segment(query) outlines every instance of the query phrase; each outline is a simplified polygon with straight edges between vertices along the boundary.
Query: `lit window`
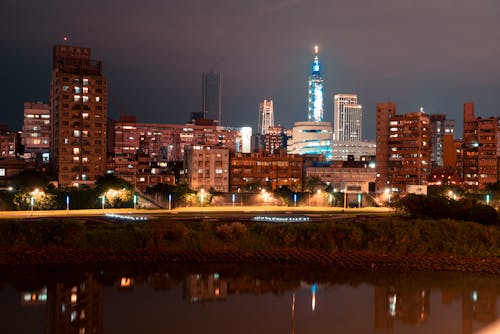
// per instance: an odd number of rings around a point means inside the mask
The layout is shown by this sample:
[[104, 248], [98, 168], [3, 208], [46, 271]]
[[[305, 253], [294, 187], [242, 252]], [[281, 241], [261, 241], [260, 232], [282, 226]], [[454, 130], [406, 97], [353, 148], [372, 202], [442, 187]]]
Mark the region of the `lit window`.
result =
[[82, 162], [86, 162], [84, 163], [88, 162], [88, 157], [83, 157], [82, 160]]
[[27, 114], [26, 117], [29, 118], [34, 118], [35, 117], [34, 114]]
[[68, 144], [69, 143], [69, 139], [68, 138], [64, 138], [64, 144]]
[[66, 85], [62, 87], [62, 90], [66, 92], [67, 91], [69, 90], [69, 86]]
[[74, 130], [73, 135], [75, 137], [79, 137], [80, 135], [80, 130]]
[[77, 102], [81, 100], [81, 96], [79, 95], [74, 95], [74, 102]]
[[88, 102], [89, 101], [89, 97], [87, 96], [83, 96], [83, 102]]
[[82, 118], [84, 119], [88, 119], [89, 118], [89, 114], [87, 113], [82, 113]]
[[0, 176], [5, 176], [5, 170], [6, 172], [5, 168], [0, 168]]
[[74, 87], [74, 92], [79, 94], [80, 92], [81, 94], [81, 87], [77, 86]]
[[96, 102], [100, 102], [100, 97], [98, 96], [96, 96], [95, 99]]
[[83, 85], [89, 85], [89, 79], [88, 78], [84, 78], [83, 81]]
[[83, 87], [83, 92], [84, 94], [88, 94], [88, 90], [89, 92], [88, 87]]
[[75, 311], [73, 311], [71, 312], [70, 321], [73, 322], [75, 321], [77, 317], [77, 312]]
[[75, 148], [73, 148], [73, 154], [75, 154], [75, 155], [80, 153], [80, 149], [77, 147]]
[[79, 161], [79, 157], [78, 156], [74, 156], [73, 159], [73, 161]]

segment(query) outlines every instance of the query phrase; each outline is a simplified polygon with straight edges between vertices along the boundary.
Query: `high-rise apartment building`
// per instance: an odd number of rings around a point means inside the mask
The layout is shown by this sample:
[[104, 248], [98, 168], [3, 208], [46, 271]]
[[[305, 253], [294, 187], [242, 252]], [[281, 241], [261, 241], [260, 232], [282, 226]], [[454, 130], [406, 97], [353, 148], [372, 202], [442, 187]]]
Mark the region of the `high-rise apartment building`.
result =
[[324, 98], [324, 80], [321, 75], [320, 68], [320, 64], [318, 56], [319, 50], [318, 46], [314, 46], [314, 59], [312, 65], [312, 71], [308, 81], [308, 121], [315, 122], [323, 122]]
[[500, 136], [500, 117], [491, 117], [487, 118], [475, 117], [474, 110], [474, 103], [468, 101], [464, 106], [463, 150], [463, 176], [464, 186], [469, 189], [483, 189], [489, 183], [496, 183], [499, 179]]
[[430, 118], [423, 111], [397, 115], [394, 103], [379, 103], [377, 106], [377, 134], [376, 132], [377, 143], [376, 153], [377, 171], [376, 192], [382, 192], [388, 189], [392, 192], [397, 193], [405, 193], [408, 185], [419, 185], [426, 184], [430, 166], [430, 146], [429, 142], [430, 132]]
[[333, 132], [334, 136], [334, 140], [348, 142], [358, 142], [362, 140], [362, 106], [358, 102], [358, 97], [354, 94], [336, 94], [334, 97], [334, 123], [333, 121], [334, 128]]
[[265, 135], [269, 132], [269, 128], [274, 126], [274, 117], [273, 104], [273, 100], [265, 100], [259, 104], [259, 110], [258, 129], [258, 133], [261, 135]]
[[24, 146], [24, 152], [35, 154], [42, 156], [44, 162], [48, 162], [50, 149], [49, 147], [51, 123], [50, 120], [50, 108], [48, 104], [44, 104], [41, 102], [34, 103], [30, 102], [24, 102], [24, 119], [22, 135], [22, 142]]
[[93, 185], [98, 177], [104, 174], [105, 170], [106, 150], [106, 131], [107, 89], [106, 80], [102, 74], [102, 61], [92, 60], [90, 48], [62, 45], [55, 45], [54, 51], [53, 67], [50, 92], [51, 121], [52, 125], [50, 145], [52, 170], [57, 176], [60, 185], [67, 186]]
[[220, 125], [221, 120], [222, 106], [222, 77], [220, 72], [214, 72], [212, 71], [207, 73], [203, 73], [202, 78], [202, 108], [203, 118], [217, 121]]
[[431, 151], [431, 163], [432, 167], [439, 168], [443, 167], [444, 163], [443, 161], [444, 151], [444, 139], [445, 135], [454, 135], [455, 120], [446, 120], [446, 115], [442, 114], [436, 114], [430, 115], [431, 129], [430, 143]]

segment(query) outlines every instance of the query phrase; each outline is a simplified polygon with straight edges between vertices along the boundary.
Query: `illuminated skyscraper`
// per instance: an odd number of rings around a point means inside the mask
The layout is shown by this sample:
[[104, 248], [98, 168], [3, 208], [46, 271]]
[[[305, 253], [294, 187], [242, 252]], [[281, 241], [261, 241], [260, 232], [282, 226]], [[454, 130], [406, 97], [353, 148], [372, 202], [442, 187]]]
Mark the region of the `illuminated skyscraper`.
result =
[[265, 100], [259, 104], [259, 110], [258, 133], [262, 135], [264, 135], [268, 134], [269, 130], [270, 127], [274, 127], [273, 103], [273, 100]]
[[323, 112], [324, 106], [323, 93], [324, 81], [320, 73], [320, 63], [318, 58], [318, 54], [319, 50], [317, 45], [314, 48], [314, 59], [312, 65], [312, 72], [309, 77], [308, 84], [308, 120], [315, 122], [323, 122]]
[[354, 94], [336, 94], [334, 97], [335, 102], [334, 107], [334, 140], [352, 142], [357, 142], [362, 140], [362, 106], [358, 104], [358, 97]]
[[59, 185], [66, 186], [93, 185], [99, 176], [104, 175], [106, 158], [106, 122], [107, 100], [107, 85], [102, 70], [102, 62], [91, 59], [91, 48], [63, 45], [55, 45], [52, 76], [50, 87], [50, 104], [51, 112], [50, 116], [51, 128], [50, 151], [50, 161], [54, 172], [58, 177]]
[[312, 65], [312, 72], [308, 82], [308, 121], [304, 122], [294, 122], [292, 138], [288, 143], [287, 150], [288, 154], [323, 154], [327, 160], [332, 160], [332, 127], [330, 122], [323, 122], [323, 79], [320, 74], [320, 64], [318, 58], [318, 45], [314, 49], [315, 56]]
[[202, 80], [202, 108], [203, 118], [208, 119], [214, 120], [220, 123], [221, 119], [221, 105], [222, 95], [221, 76], [221, 72], [210, 72], [208, 73], [203, 73]]

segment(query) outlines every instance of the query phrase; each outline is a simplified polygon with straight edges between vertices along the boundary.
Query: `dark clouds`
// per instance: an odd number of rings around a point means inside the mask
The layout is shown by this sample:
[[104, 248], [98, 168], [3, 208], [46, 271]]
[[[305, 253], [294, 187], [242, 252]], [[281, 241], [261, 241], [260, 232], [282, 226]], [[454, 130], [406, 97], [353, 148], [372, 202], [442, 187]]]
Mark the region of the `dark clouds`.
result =
[[138, 115], [139, 122], [182, 122], [187, 120], [190, 112], [199, 110], [201, 102], [201, 73], [212, 68], [223, 71], [223, 119], [225, 124], [233, 126], [256, 125], [259, 100], [271, 97], [275, 102], [275, 120], [287, 126], [306, 118], [306, 81], [309, 73], [313, 45], [319, 43], [327, 94], [325, 118], [331, 121], [333, 93], [358, 93], [365, 110], [365, 137], [374, 138], [374, 111], [376, 102], [390, 100], [396, 101], [400, 113], [416, 110], [422, 104], [428, 113], [445, 113], [456, 120], [461, 131], [463, 101], [475, 100], [478, 116], [499, 115], [500, 67], [500, 5], [497, 1], [439, 0], [432, 1], [388, 0], [276, 0], [238, 1], [232, 0], [136, 1], [126, 0], [73, 2], [69, 1], [5, 0], [0, 5], [1, 61], [3, 65], [0, 96], [3, 102], [0, 123], [8, 123], [17, 128], [21, 126], [23, 101], [48, 100], [52, 46], [61, 42], [64, 35], [70, 35], [70, 44], [91, 47], [94, 58], [103, 60], [109, 87], [109, 113], [114, 119], [121, 113]]

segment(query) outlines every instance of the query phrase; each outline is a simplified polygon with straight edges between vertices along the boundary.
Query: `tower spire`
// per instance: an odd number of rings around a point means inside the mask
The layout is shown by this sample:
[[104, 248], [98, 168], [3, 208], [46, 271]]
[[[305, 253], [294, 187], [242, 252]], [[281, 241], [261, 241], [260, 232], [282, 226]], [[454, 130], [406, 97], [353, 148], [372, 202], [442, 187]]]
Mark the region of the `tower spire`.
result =
[[323, 109], [324, 105], [323, 98], [323, 79], [320, 73], [320, 64], [318, 55], [319, 51], [318, 45], [315, 45], [313, 50], [314, 52], [314, 59], [312, 63], [312, 72], [309, 77], [308, 84], [308, 121], [321, 122], [323, 121]]

